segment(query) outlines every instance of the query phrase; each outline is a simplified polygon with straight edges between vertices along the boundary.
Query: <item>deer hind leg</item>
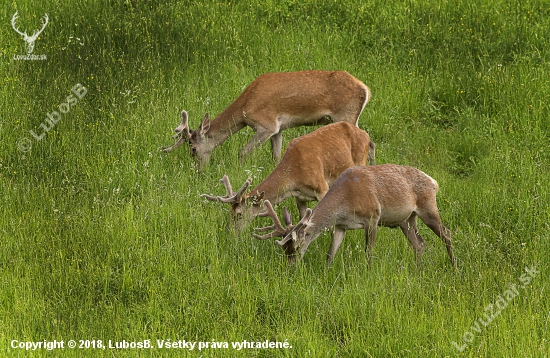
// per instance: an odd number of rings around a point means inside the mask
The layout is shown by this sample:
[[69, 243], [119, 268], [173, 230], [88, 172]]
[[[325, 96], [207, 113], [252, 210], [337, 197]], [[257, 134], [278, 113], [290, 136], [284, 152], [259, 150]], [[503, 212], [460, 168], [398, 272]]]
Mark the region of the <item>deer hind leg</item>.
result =
[[452, 245], [450, 234], [450, 230], [444, 226], [441, 220], [437, 209], [431, 210], [424, 213], [420, 213], [418, 214], [422, 221], [437, 235], [443, 240], [451, 262], [451, 263], [455, 269], [457, 266], [456, 261], [453, 254]]
[[257, 127], [256, 132], [250, 142], [241, 150], [240, 157], [241, 161], [255, 149], [259, 146], [265, 142], [271, 137], [278, 134], [280, 132], [275, 131], [262, 127]]
[[421, 265], [421, 258], [423, 253], [425, 249], [425, 245], [424, 241], [422, 237], [419, 233], [417, 228], [416, 213], [413, 212], [409, 218], [405, 221], [399, 225], [401, 229], [413, 247], [415, 251], [416, 255], [416, 261], [419, 269]]
[[344, 121], [359, 127], [358, 123], [360, 114], [362, 113], [364, 107], [368, 101], [370, 94], [366, 96], [366, 100], [356, 101], [352, 101], [344, 108], [339, 109], [338, 111], [330, 115], [333, 122]]
[[329, 250], [327, 254], [326, 267], [330, 266], [333, 260], [335, 255], [339, 248], [342, 242], [345, 235], [345, 230], [340, 228], [335, 227], [332, 233], [331, 232], [332, 239]]

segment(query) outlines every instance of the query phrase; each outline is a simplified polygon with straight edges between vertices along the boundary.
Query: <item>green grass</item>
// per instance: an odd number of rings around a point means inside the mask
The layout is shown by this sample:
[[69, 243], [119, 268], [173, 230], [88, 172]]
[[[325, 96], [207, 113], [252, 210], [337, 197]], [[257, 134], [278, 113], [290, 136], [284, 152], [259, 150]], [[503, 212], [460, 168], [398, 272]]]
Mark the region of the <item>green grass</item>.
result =
[[[160, 340], [203, 342], [288, 341], [290, 349], [209, 349], [201, 350], [65, 349], [54, 352], [64, 356], [170, 356], [453, 357], [548, 357], [550, 350], [549, 260], [550, 178], [549, 134], [550, 56], [548, 41], [550, 7], [546, 1], [400, 1], [339, 2], [251, 1], [247, 2], [89, 1], [3, 3], [0, 52], [0, 258], [0, 356], [47, 356], [47, 350], [26, 351], [11, 348], [12, 341], [75, 340], [129, 341]], [[274, 168], [268, 143], [254, 152], [242, 166], [237, 161], [239, 150], [251, 138], [252, 130], [244, 130], [215, 150], [210, 166], [199, 175], [184, 146], [170, 155], [158, 150], [168, 144], [182, 109], [188, 110], [192, 129], [197, 127], [207, 111], [214, 117], [230, 104], [252, 80], [264, 72], [342, 68], [366, 83], [374, 93], [359, 122], [377, 144], [377, 162], [417, 166], [440, 182], [438, 201], [443, 221], [451, 229], [459, 270], [452, 270], [442, 242], [423, 225], [419, 226], [428, 244], [422, 270], [417, 270], [409, 243], [398, 230], [380, 228], [371, 271], [366, 268], [363, 231], [349, 231], [330, 269], [323, 267], [330, 238], [326, 233], [313, 242], [301, 263], [289, 268], [282, 251], [274, 244], [253, 239], [251, 229], [239, 235], [227, 230], [229, 208], [202, 200], [198, 194], [224, 192], [218, 179], [228, 173], [235, 188], [252, 172], [256, 185]], [[526, 266], [540, 271], [489, 325], [477, 332], [474, 325], [512, 284], [519, 285]], [[47, 61], [15, 61], [12, 57], [26, 53], [23, 40], [11, 29], [10, 19], [18, 10], [20, 28], [32, 34], [46, 12], [51, 21], [35, 43], [34, 55], [47, 54]], [[89, 91], [39, 142], [28, 131], [39, 133], [48, 113], [57, 110], [78, 82]], [[297, 136], [310, 132], [313, 128], [296, 128], [284, 132], [284, 145]], [[284, 204], [298, 217], [291, 199]], [[33, 146], [27, 153], [20, 150], [21, 144]], [[265, 224], [268, 219], [256, 219], [253, 226]], [[465, 347], [461, 353], [452, 342]]]

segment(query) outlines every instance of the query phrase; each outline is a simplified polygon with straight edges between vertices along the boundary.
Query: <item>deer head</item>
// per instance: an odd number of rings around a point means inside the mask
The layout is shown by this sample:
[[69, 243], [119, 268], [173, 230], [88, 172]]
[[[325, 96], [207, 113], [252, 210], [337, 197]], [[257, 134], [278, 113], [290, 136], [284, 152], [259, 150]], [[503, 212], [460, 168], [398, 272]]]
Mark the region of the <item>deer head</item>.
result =
[[43, 25], [41, 29], [34, 32], [32, 36], [28, 36], [26, 32], [22, 32], [16, 28], [16, 21], [18, 17], [18, 12], [15, 12], [15, 13], [12, 18], [11, 23], [14, 30], [23, 37], [23, 40], [27, 43], [26, 48], [27, 46], [27, 54], [31, 54], [33, 51], [35, 42], [40, 34], [45, 28], [48, 23], [49, 19], [47, 14], [44, 15], [43, 20]]
[[191, 157], [197, 160], [199, 164], [199, 167], [203, 167], [207, 163], [209, 162], [214, 147], [208, 143], [208, 139], [206, 138], [206, 134], [210, 128], [210, 118], [207, 112], [203, 121], [200, 126], [197, 130], [193, 130], [189, 132], [189, 129], [187, 125], [186, 131], [191, 134], [189, 134], [188, 140], [190, 147]]
[[209, 161], [213, 148], [208, 142], [206, 135], [210, 127], [210, 118], [208, 113], [206, 113], [205, 117], [200, 127], [196, 130], [190, 130], [188, 123], [188, 113], [184, 110], [181, 112], [182, 120], [179, 126], [174, 129], [176, 133], [172, 138], [177, 140], [176, 143], [171, 146], [161, 148], [165, 152], [171, 152], [181, 146], [185, 142], [189, 143], [191, 157], [197, 160], [199, 165], [199, 170]]
[[244, 193], [251, 183], [251, 178], [247, 179], [241, 188], [235, 193], [232, 189], [230, 181], [226, 174], [220, 181], [224, 185], [226, 192], [226, 196], [216, 196], [205, 194], [200, 195], [208, 200], [231, 204], [231, 209], [230, 214], [236, 227], [239, 231], [243, 230], [250, 221], [254, 218], [254, 214], [250, 209], [250, 205], [259, 205], [263, 199], [264, 192], [259, 194], [250, 196], [245, 196]]

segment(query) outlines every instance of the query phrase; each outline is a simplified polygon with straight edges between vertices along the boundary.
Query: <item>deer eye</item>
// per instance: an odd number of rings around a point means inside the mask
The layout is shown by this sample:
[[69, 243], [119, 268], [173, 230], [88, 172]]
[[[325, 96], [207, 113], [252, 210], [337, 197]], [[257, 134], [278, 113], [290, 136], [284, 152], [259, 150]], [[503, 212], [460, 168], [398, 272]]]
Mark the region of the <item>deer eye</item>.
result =
[[192, 147], [191, 150], [192, 155], [196, 155], [197, 151], [198, 150], [194, 147]]

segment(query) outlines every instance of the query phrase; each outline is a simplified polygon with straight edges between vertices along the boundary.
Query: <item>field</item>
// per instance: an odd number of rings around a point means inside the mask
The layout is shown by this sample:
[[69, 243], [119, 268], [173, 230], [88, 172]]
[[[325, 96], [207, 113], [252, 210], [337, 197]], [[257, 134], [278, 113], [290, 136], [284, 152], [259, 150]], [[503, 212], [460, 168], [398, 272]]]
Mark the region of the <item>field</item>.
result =
[[[549, 245], [550, 195], [549, 108], [550, 88], [550, 4], [544, 0], [352, 1], [149, 1], [81, 0], [74, 2], [28, 0], [1, 4], [0, 39], [0, 356], [97, 356], [282, 357], [548, 357], [550, 352]], [[439, 182], [438, 204], [444, 224], [450, 228], [459, 269], [453, 271], [441, 240], [421, 223], [419, 228], [428, 245], [420, 271], [416, 266], [412, 248], [399, 229], [379, 228], [370, 271], [366, 265], [364, 231], [348, 231], [331, 267], [324, 267], [330, 237], [328, 233], [317, 238], [298, 265], [289, 266], [282, 250], [271, 242], [253, 239], [253, 228], [269, 224], [269, 219], [259, 218], [242, 234], [229, 229], [228, 206], [201, 199], [200, 193], [223, 194], [219, 179], [226, 173], [236, 188], [250, 176], [256, 185], [275, 168], [266, 142], [240, 165], [237, 154], [254, 133], [249, 129], [240, 131], [214, 151], [210, 165], [199, 174], [186, 146], [167, 154], [159, 149], [169, 144], [183, 108], [189, 112], [190, 127], [196, 129], [207, 111], [213, 117], [227, 107], [253, 79], [264, 73], [307, 69], [346, 70], [369, 86], [374, 95], [358, 121], [377, 145], [377, 162], [417, 166]], [[30, 34], [40, 28], [46, 12], [50, 21], [35, 42], [33, 54], [47, 59], [25, 60], [26, 44], [9, 23], [17, 10], [19, 29]], [[292, 139], [315, 129], [306, 127], [284, 131], [283, 149]], [[280, 214], [286, 205], [297, 220], [295, 201], [289, 200], [275, 208]], [[167, 348], [169, 342], [182, 347]]]

